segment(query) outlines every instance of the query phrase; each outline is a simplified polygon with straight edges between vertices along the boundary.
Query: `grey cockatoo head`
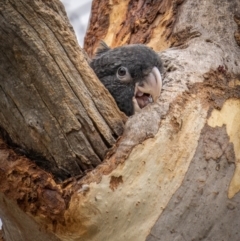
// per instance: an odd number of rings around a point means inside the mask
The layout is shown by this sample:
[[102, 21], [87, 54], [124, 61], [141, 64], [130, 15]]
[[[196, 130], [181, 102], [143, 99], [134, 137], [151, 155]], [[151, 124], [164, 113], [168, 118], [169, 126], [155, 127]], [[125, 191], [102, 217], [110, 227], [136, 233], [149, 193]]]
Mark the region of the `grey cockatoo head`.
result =
[[124, 46], [111, 49], [102, 41], [99, 49], [98, 49], [94, 58], [90, 64], [97, 76], [114, 98], [120, 110], [129, 116], [135, 112], [143, 108], [150, 103], [156, 101], [160, 95], [162, 84], [161, 72], [163, 68], [161, 60], [157, 53], [147, 46], [139, 44], [129, 45]]

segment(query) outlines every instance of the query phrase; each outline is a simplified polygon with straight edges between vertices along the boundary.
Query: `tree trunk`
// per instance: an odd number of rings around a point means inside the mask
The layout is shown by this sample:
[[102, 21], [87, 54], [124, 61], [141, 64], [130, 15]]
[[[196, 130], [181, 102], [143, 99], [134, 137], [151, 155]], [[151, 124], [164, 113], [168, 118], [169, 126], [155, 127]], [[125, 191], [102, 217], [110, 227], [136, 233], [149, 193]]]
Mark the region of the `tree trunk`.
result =
[[[158, 103], [150, 105], [127, 120], [123, 134], [105, 157], [104, 162], [80, 179], [73, 177], [57, 184], [51, 175], [38, 167], [29, 159], [18, 155], [3, 142], [0, 143], [0, 215], [3, 219], [4, 238], [8, 241], [45, 240], [76, 240], [86, 241], [113, 240], [120, 241], [225, 240], [238, 241], [240, 237], [239, 229], [240, 217], [240, 73], [239, 69], [240, 59], [240, 2], [236, 0], [229, 1], [215, 0], [200, 2], [192, 0], [178, 1], [114, 1], [110, 5], [103, 1], [93, 1], [91, 22], [85, 41], [86, 50], [91, 56], [101, 38], [112, 46], [128, 43], [146, 43], [157, 51], [172, 47], [160, 53], [165, 67], [163, 91]], [[104, 154], [121, 133], [125, 118], [117, 109], [114, 102], [92, 73], [76, 43], [60, 4], [56, 1], [49, 3], [34, 0], [27, 2], [11, 0], [1, 6], [1, 51], [1, 71], [3, 75], [0, 80], [1, 127], [7, 133], [13, 142], [44, 157], [44, 166], [56, 175], [56, 169], [62, 168], [70, 176], [78, 175], [85, 170], [96, 166], [104, 158]], [[49, 168], [45, 163], [54, 163], [55, 169]]]
[[[8, 1], [7, 4], [1, 1], [1, 38], [0, 45], [1, 51], [0, 104], [1, 112], [0, 119], [1, 127], [10, 137], [13, 142], [19, 146], [40, 165], [62, 179], [71, 176], [80, 175], [86, 170], [92, 169], [101, 163], [108, 148], [114, 144], [117, 137], [122, 133], [124, 116], [119, 112], [113, 100], [93, 74], [86, 61], [83, 54], [78, 45], [72, 29], [67, 20], [62, 4], [55, 0], [50, 3], [34, 1]], [[48, 161], [41, 158], [45, 157]]]

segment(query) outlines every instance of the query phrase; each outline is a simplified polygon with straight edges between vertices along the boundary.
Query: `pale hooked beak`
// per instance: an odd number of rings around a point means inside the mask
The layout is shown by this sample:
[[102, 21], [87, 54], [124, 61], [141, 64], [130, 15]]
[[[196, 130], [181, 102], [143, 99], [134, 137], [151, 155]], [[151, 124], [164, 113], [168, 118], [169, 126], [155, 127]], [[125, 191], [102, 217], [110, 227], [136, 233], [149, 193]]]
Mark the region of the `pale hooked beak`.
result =
[[157, 67], [153, 67], [151, 71], [147, 76], [142, 82], [137, 82], [135, 85], [135, 93], [133, 98], [134, 112], [136, 112], [143, 108], [150, 103], [155, 102], [156, 102], [160, 95], [162, 87], [162, 80], [160, 72]]

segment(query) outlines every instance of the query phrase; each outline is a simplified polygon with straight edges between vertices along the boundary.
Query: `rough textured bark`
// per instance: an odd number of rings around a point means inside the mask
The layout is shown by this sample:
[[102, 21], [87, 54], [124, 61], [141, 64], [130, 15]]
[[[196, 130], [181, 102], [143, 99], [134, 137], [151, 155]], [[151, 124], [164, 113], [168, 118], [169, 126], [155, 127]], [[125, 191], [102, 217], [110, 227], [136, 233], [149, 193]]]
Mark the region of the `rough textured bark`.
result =
[[[0, 30], [0, 67], [1, 71], [0, 82], [0, 106], [1, 110], [0, 119], [1, 126], [8, 134], [12, 141], [16, 144], [41, 165], [56, 175], [63, 179], [67, 177], [82, 174], [85, 170], [89, 170], [101, 163], [108, 148], [114, 144], [117, 137], [122, 133], [124, 116], [118, 110], [115, 103], [89, 68], [82, 51], [78, 45], [72, 29], [66, 17], [62, 4], [57, 1], [46, 3], [42, 1], [1, 1]], [[45, 157], [48, 161], [41, 159]]]
[[[92, 14], [89, 27], [85, 39], [85, 43], [84, 47], [90, 56], [92, 56], [100, 40], [104, 40], [109, 46], [116, 47], [124, 44], [139, 43], [146, 44], [158, 51], [163, 50], [175, 44], [177, 35], [171, 33], [177, 16], [177, 11], [183, 0], [164, 1], [160, 0], [152, 1], [138, 1], [134, 0], [120, 1], [111, 1], [105, 0], [101, 1], [93, 0], [92, 7]], [[184, 39], [184, 36], [180, 37]]]
[[[123, 134], [108, 154], [102, 164], [79, 180], [73, 178], [57, 185], [50, 176], [26, 158], [20, 157], [2, 143], [0, 153], [0, 169], [1, 173], [0, 186], [0, 216], [9, 217], [3, 219], [5, 237], [9, 240], [29, 240], [23, 226], [19, 225], [18, 218], [26, 216], [26, 225], [29, 217], [42, 229], [43, 240], [49, 234], [49, 240], [100, 241], [99, 240], [133, 241], [150, 240], [216, 240], [220, 239], [238, 241], [240, 237], [239, 229], [240, 217], [239, 202], [240, 176], [240, 73], [239, 69], [240, 57], [240, 46], [238, 42], [240, 2], [236, 0], [226, 2], [222, 0], [202, 1], [186, 0], [174, 11], [176, 15], [170, 33], [159, 37], [162, 42], [167, 36], [172, 36], [171, 44], [166, 46], [177, 46], [160, 53], [165, 65], [163, 92], [157, 104], [149, 105], [140, 112], [127, 120]], [[103, 32], [111, 35], [111, 14], [107, 15], [103, 5], [98, 5], [99, 19], [109, 18]], [[129, 3], [125, 1], [114, 1], [109, 11], [118, 13], [120, 4]], [[119, 18], [118, 23], [124, 22], [127, 15], [123, 14]], [[158, 42], [158, 35], [152, 35], [151, 40]], [[161, 1], [161, 6], [168, 6], [169, 1]], [[23, 234], [19, 239], [14, 238], [17, 233]], [[109, 39], [103, 35], [95, 33], [103, 39]], [[143, 1], [130, 1], [141, 5]], [[167, 33], [163, 26], [162, 33]]]

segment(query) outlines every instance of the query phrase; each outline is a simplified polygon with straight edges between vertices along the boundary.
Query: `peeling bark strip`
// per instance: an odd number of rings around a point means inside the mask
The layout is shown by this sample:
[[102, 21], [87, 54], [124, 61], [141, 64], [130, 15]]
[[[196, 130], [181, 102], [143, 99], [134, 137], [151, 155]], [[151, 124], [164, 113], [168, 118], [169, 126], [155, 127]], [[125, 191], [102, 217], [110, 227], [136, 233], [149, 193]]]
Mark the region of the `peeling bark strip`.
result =
[[[68, 21], [62, 5], [59, 1], [31, 1], [11, 0], [0, 2], [0, 98], [0, 125], [9, 135], [13, 142], [23, 148], [38, 153], [46, 158], [58, 172], [60, 178], [77, 175], [98, 165], [102, 161], [107, 150], [115, 141], [118, 136], [122, 133], [124, 116], [117, 108], [115, 102], [95, 76], [85, 60], [83, 54], [79, 48], [71, 26]], [[49, 168], [52, 172], [56, 174], [56, 170]], [[42, 162], [42, 167], [49, 166]]]
[[148, 1], [131, 0], [125, 1], [113, 1], [109, 4], [109, 0], [100, 1], [94, 0], [92, 4], [92, 13], [89, 28], [86, 35], [84, 47], [90, 56], [92, 56], [100, 40], [104, 40], [109, 46], [114, 47], [126, 44], [139, 43], [146, 44], [158, 51], [165, 49], [171, 46], [172, 42], [176, 42], [176, 36], [173, 41], [171, 38], [172, 32], [176, 19], [179, 6], [185, 0], [178, 0], [170, 1], [166, 0]]

